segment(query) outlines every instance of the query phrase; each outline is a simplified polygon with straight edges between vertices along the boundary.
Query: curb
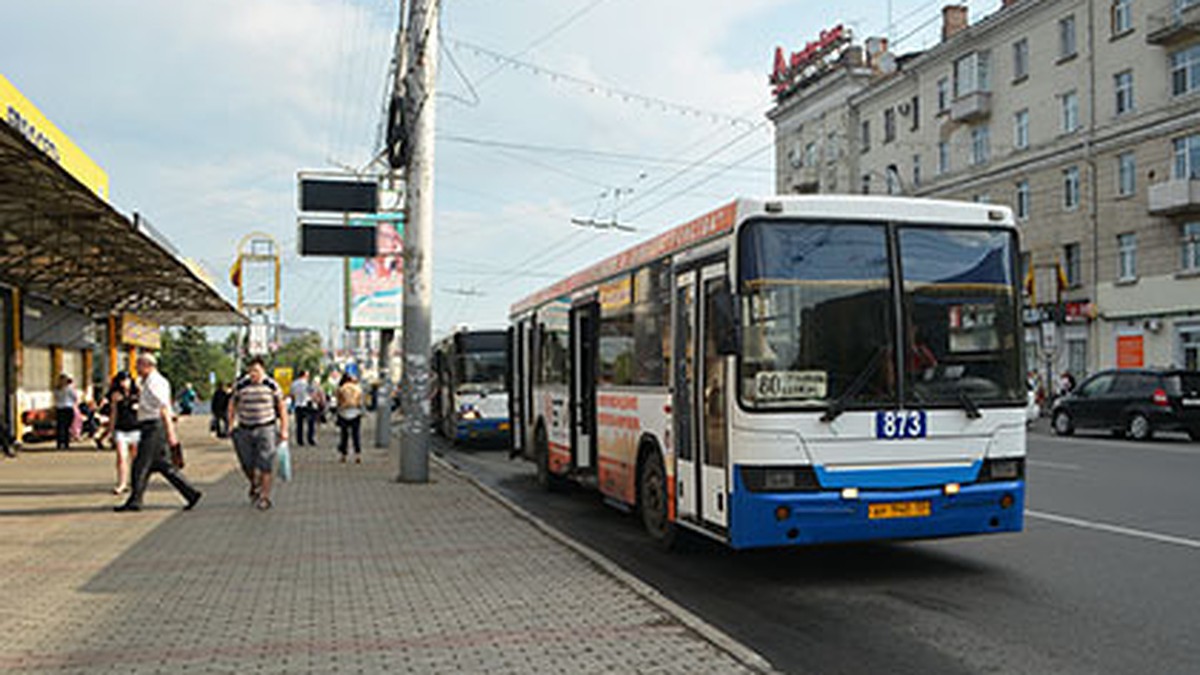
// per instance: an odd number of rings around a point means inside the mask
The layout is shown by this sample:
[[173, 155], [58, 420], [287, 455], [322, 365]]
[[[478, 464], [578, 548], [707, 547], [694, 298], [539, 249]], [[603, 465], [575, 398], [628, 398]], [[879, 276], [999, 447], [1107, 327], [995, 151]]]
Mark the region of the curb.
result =
[[777, 672], [765, 658], [692, 612], [671, 600], [653, 587], [637, 578], [597, 551], [577, 541], [528, 511], [436, 453], [430, 453], [430, 459], [460, 478], [465, 480], [485, 495], [516, 515], [530, 523], [537, 529], [559, 543], [569, 548], [644, 599], [667, 613], [715, 647], [733, 658], [746, 668], [758, 673], [773, 673]]

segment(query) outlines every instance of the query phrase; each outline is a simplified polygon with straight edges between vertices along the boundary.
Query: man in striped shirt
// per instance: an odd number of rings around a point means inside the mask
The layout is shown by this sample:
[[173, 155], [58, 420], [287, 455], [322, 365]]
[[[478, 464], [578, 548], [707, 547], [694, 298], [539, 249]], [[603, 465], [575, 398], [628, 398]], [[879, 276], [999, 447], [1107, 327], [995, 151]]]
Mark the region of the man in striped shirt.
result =
[[247, 374], [235, 386], [229, 411], [229, 420], [234, 446], [243, 470], [250, 483], [250, 498], [260, 510], [269, 510], [274, 460], [278, 443], [287, 441], [288, 427], [287, 411], [282, 390], [276, 382], [266, 375], [264, 362], [259, 356], [250, 361]]

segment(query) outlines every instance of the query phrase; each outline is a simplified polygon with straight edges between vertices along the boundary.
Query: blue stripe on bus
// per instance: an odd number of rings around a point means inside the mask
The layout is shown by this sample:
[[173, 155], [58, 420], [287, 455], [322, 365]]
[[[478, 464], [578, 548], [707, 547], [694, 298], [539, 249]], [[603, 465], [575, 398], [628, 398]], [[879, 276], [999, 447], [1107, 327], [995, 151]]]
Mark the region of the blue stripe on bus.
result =
[[[988, 533], [1020, 532], [1023, 528], [1025, 482], [1021, 480], [962, 485], [958, 494], [948, 497], [940, 487], [900, 490], [860, 489], [858, 499], [843, 499], [840, 491], [800, 492], [749, 492], [742, 483], [739, 469], [735, 467], [733, 473], [734, 486], [730, 498], [729, 545], [736, 549], [875, 540], [924, 539]], [[871, 520], [868, 516], [869, 504], [928, 501], [931, 511], [930, 516]], [[782, 520], [777, 520], [776, 511], [779, 506], [788, 506], [789, 514]], [[1013, 499], [1008, 509], [1000, 505], [1005, 495]]]
[[969, 465], [934, 467], [830, 470], [820, 466], [813, 467], [821, 486], [830, 489], [838, 489], [849, 487], [864, 489], [891, 489], [918, 486], [939, 486], [949, 483], [972, 483], [978, 478], [982, 464], [982, 459]]

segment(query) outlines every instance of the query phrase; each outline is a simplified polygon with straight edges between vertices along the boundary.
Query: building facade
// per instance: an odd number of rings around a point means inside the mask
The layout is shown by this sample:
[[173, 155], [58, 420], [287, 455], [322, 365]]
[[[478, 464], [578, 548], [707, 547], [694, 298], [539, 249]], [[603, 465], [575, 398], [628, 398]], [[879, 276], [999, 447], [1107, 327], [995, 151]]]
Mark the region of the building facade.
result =
[[[994, 14], [969, 25], [965, 5], [943, 7], [942, 42], [923, 53], [890, 57], [885, 46], [867, 49], [866, 68], [850, 86], [824, 86], [818, 81], [781, 93], [769, 116], [776, 123], [778, 191], [896, 194], [991, 202], [1011, 206], [1021, 226], [1028, 367], [1046, 373], [1070, 371], [1078, 377], [1104, 367], [1181, 366], [1200, 370], [1200, 0], [1010, 0]], [[819, 156], [826, 130], [812, 123], [817, 110], [824, 119], [844, 120], [848, 141], [838, 169], [813, 176], [804, 161], [788, 161], [795, 148], [812, 145]], [[831, 83], [850, 79], [844, 69], [827, 69]], [[833, 174], [851, 176], [851, 182], [821, 180]]]

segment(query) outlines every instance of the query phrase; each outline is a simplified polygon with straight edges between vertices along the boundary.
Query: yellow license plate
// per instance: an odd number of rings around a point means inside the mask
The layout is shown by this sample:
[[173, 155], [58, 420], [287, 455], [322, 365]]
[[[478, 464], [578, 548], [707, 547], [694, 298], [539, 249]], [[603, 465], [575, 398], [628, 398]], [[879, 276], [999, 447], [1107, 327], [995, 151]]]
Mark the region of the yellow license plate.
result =
[[911, 501], [907, 502], [869, 504], [869, 519], [912, 518], [927, 517], [931, 515], [931, 503], [927, 501]]

